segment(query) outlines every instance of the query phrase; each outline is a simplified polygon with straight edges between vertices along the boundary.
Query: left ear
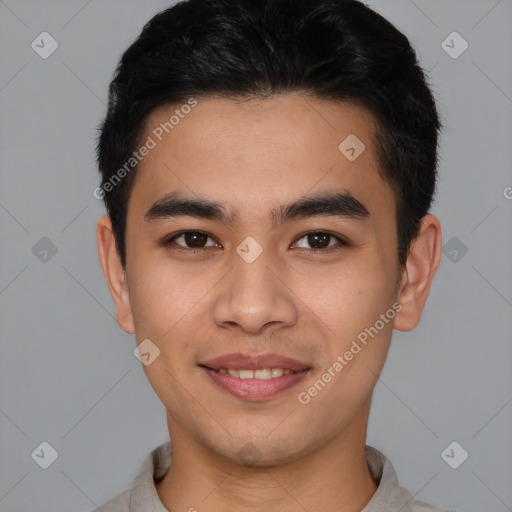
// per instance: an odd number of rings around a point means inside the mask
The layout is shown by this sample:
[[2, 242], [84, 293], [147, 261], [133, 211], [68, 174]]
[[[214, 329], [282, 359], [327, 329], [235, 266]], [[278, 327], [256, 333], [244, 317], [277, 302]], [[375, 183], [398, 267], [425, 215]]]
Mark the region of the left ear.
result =
[[409, 331], [415, 328], [418, 324], [429, 293], [431, 284], [440, 262], [442, 251], [442, 235], [440, 221], [436, 216], [429, 214], [422, 218], [417, 237], [412, 241], [409, 254], [402, 274], [398, 300], [402, 307], [395, 317], [394, 328], [400, 331]]

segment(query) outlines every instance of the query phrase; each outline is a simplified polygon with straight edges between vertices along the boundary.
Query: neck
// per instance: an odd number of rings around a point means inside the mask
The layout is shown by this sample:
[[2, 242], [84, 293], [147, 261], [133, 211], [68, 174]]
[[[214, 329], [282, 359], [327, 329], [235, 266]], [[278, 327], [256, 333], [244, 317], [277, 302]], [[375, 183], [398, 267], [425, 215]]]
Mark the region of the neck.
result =
[[247, 466], [221, 456], [189, 436], [168, 418], [169, 428], [173, 449], [173, 458], [171, 467], [164, 479], [155, 485], [162, 504], [170, 511], [181, 510], [207, 510], [211, 512], [241, 511], [254, 512], [296, 512], [306, 510], [310, 512], [361, 512], [378, 488], [369, 470], [365, 455], [365, 438], [369, 407], [337, 437], [314, 449], [310, 453], [285, 464], [261, 466]]

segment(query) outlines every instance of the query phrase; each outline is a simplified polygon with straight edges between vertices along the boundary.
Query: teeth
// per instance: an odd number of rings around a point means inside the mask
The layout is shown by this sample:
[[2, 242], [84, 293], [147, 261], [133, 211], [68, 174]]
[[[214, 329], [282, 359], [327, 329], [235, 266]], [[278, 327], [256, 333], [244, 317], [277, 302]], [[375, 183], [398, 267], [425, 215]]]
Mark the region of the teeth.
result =
[[259, 369], [255, 371], [254, 372], [254, 378], [259, 379], [271, 379], [273, 375], [272, 374], [272, 370], [270, 369], [264, 368], [266, 369]]
[[275, 368], [267, 368], [255, 370], [247, 369], [229, 369], [221, 368], [217, 371], [222, 374], [228, 373], [230, 375], [242, 379], [252, 379], [267, 380], [273, 378], [281, 377], [283, 375], [294, 373], [291, 369]]

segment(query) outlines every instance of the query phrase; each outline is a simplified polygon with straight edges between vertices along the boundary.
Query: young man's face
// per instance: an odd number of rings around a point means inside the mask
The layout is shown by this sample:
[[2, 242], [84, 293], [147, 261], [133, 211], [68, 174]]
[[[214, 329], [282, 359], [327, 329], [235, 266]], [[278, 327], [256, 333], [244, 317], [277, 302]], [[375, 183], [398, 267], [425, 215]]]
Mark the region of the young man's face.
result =
[[[149, 119], [143, 142], [149, 134], [157, 143], [140, 165], [128, 206], [126, 241], [126, 291], [116, 299], [119, 323], [124, 330], [136, 333], [137, 343], [149, 338], [161, 353], [144, 371], [167, 410], [171, 437], [182, 438], [235, 461], [251, 453], [255, 463], [281, 463], [313, 452], [325, 443], [345, 436], [363, 438], [372, 391], [384, 363], [395, 319], [398, 327], [400, 312], [393, 321], [403, 289], [397, 255], [397, 231], [394, 193], [378, 172], [373, 118], [364, 108], [288, 94], [265, 100], [239, 103], [226, 99], [202, 99], [160, 142], [152, 131], [170, 118], [180, 105], [156, 110]], [[173, 199], [214, 202], [225, 211], [226, 218], [194, 214], [193, 207], [176, 215], [176, 209], [151, 206], [174, 193]], [[335, 194], [347, 195], [301, 215], [285, 206], [312, 198], [322, 198]], [[249, 380], [225, 373], [223, 369], [261, 369]], [[215, 362], [218, 357], [231, 355], [231, 359]], [[271, 353], [275, 359], [257, 359]], [[179, 236], [182, 231], [199, 232]]]

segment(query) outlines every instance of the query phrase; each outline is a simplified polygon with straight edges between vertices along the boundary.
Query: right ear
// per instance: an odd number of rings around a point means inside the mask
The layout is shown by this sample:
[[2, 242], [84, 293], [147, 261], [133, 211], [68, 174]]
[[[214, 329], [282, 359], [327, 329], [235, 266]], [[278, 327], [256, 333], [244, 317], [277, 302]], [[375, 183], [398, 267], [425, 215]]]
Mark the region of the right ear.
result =
[[99, 258], [103, 273], [116, 308], [116, 320], [121, 329], [130, 334], [135, 332], [133, 317], [128, 288], [125, 277], [125, 271], [122, 266], [119, 254], [117, 248], [111, 220], [108, 215], [103, 215], [98, 221], [96, 230]]

